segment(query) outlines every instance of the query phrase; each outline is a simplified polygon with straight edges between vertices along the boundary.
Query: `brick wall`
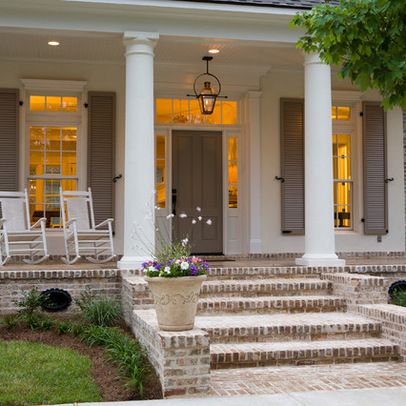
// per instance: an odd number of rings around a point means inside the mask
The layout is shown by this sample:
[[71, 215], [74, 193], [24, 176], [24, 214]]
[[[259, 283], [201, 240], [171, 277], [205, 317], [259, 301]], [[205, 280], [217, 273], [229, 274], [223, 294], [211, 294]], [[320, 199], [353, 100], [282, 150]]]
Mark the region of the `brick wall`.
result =
[[[106, 295], [119, 300], [121, 292], [121, 275], [119, 270], [109, 269], [103, 270], [51, 270], [29, 271], [0, 271], [0, 314], [15, 313], [18, 309], [14, 301], [21, 299], [24, 293], [36, 287], [40, 291], [52, 288], [58, 288], [66, 290], [70, 293], [73, 299], [77, 299], [88, 287], [93, 293]], [[73, 300], [72, 306], [67, 310], [72, 313], [78, 309]]]
[[375, 320], [381, 322], [382, 326], [382, 335], [399, 345], [401, 361], [406, 362], [406, 308], [388, 304], [379, 304], [375, 305], [362, 305], [357, 308], [357, 312], [367, 317]]
[[199, 329], [177, 332], [159, 331], [154, 310], [135, 310], [132, 316], [132, 329], [134, 334], [140, 342], [146, 349], [149, 360], [154, 367], [161, 383], [164, 397], [201, 394], [208, 392], [210, 380], [210, 362], [209, 339], [207, 332]]

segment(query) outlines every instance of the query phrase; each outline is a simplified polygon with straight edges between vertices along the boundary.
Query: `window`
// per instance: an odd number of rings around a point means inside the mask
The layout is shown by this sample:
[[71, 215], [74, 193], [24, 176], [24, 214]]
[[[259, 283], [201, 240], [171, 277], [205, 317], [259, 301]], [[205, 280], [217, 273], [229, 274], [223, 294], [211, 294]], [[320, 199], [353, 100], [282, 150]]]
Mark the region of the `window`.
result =
[[238, 208], [238, 148], [237, 137], [229, 137], [228, 140], [228, 208]]
[[209, 115], [201, 115], [200, 108], [197, 99], [185, 99], [161, 98], [156, 100], [156, 121], [160, 124], [178, 124], [201, 125], [238, 125], [238, 103], [235, 101], [231, 101], [217, 100], [213, 114]]
[[353, 194], [352, 161], [351, 134], [346, 127], [339, 124], [351, 120], [351, 108], [348, 106], [333, 106], [332, 110], [333, 126], [333, 138], [332, 142], [333, 150], [333, 166], [334, 188], [334, 223], [336, 229], [352, 229], [353, 225], [353, 208], [352, 206]]
[[167, 138], [163, 135], [157, 135], [156, 138], [156, 206], [160, 208], [166, 208], [166, 145], [165, 143]]
[[27, 180], [30, 200], [30, 214], [32, 224], [42, 217], [47, 219], [47, 228], [61, 228], [60, 217], [59, 188], [61, 187], [65, 190], [76, 190], [78, 185], [77, 157], [80, 116], [77, 114], [67, 120], [66, 114], [78, 113], [78, 96], [31, 95], [29, 99], [30, 112], [27, 118], [29, 143], [29, 171]]

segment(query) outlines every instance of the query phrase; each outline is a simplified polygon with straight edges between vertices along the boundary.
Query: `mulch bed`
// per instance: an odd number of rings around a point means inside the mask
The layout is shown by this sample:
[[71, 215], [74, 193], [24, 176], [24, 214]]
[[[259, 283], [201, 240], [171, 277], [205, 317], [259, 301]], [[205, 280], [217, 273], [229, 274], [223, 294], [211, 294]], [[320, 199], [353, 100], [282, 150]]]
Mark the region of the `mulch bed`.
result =
[[[66, 347], [74, 350], [89, 357], [92, 363], [92, 368], [91, 372], [94, 380], [100, 389], [103, 401], [117, 401], [136, 400], [141, 399], [140, 394], [127, 387], [125, 379], [121, 377], [117, 367], [106, 356], [102, 347], [90, 347], [77, 338], [67, 335], [60, 335], [53, 331], [37, 331], [25, 328], [16, 327], [12, 329], [0, 328], [0, 340], [12, 340], [36, 342], [40, 342], [51, 346]], [[161, 385], [157, 377], [152, 372], [144, 384], [144, 388], [143, 399], [162, 399]]]

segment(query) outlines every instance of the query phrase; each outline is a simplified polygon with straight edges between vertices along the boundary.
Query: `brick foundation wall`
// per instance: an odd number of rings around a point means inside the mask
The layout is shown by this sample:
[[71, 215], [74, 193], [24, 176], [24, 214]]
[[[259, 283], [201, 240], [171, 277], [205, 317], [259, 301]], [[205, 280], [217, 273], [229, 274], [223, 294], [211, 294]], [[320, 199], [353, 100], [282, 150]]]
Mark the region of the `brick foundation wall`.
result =
[[379, 304], [375, 305], [362, 305], [357, 307], [357, 312], [371, 319], [381, 322], [382, 326], [382, 335], [388, 339], [399, 345], [401, 361], [406, 362], [406, 308], [388, 304]]
[[210, 380], [210, 362], [209, 339], [208, 335], [205, 331], [198, 329], [179, 332], [167, 332], [159, 330], [158, 327], [154, 310], [137, 310], [133, 312], [132, 323], [132, 329], [134, 334], [140, 342], [146, 349], [149, 360], [154, 367], [161, 383], [164, 397], [201, 394], [208, 391]]
[[[51, 270], [29, 271], [0, 271], [0, 314], [15, 313], [18, 309], [15, 302], [22, 298], [24, 292], [26, 292], [36, 287], [40, 291], [52, 288], [58, 288], [66, 290], [70, 293], [73, 299], [77, 299], [88, 288], [94, 293], [108, 296], [120, 300], [121, 290], [121, 275], [119, 270], [104, 270]], [[72, 304], [66, 312], [76, 312], [78, 309], [73, 300]]]

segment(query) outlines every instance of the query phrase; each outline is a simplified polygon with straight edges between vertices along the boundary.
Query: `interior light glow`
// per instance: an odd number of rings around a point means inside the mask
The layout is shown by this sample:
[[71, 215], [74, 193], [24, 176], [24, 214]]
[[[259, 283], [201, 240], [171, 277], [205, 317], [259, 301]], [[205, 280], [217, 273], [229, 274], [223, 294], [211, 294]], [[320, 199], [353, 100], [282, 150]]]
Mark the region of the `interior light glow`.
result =
[[49, 40], [48, 45], [53, 46], [59, 46], [60, 44], [60, 42], [56, 41], [50, 41]]
[[209, 49], [208, 53], [209, 52], [211, 54], [217, 54], [221, 51], [220, 50], [216, 49]]

